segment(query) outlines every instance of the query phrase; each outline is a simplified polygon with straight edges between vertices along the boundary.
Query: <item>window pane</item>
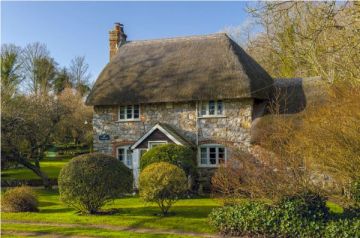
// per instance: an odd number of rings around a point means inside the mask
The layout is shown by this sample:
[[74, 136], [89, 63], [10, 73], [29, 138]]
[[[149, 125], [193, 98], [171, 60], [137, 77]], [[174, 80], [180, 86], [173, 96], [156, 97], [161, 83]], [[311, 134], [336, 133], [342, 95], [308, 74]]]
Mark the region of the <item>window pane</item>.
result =
[[132, 117], [132, 109], [134, 108], [130, 105], [128, 106], [127, 107], [126, 111], [127, 119], [131, 119]]
[[139, 105], [134, 105], [134, 119], [138, 119], [139, 117]]
[[127, 152], [127, 156], [126, 165], [129, 167], [133, 166], [132, 165], [132, 154], [131, 150], [128, 149]]
[[119, 148], [118, 151], [118, 159], [123, 162], [124, 160], [124, 154], [125, 150], [123, 148]]
[[210, 164], [216, 164], [216, 148], [214, 147], [210, 147], [209, 150]]
[[214, 115], [215, 113], [215, 101], [209, 101], [209, 115]]
[[201, 148], [200, 150], [201, 154], [200, 161], [201, 164], [205, 164], [209, 163], [206, 161], [208, 161], [207, 154], [207, 148]]
[[206, 115], [207, 113], [207, 105], [205, 103], [201, 103], [200, 114], [201, 115]]
[[219, 162], [220, 164], [225, 162], [225, 151], [223, 147], [219, 147], [218, 150], [218, 156]]
[[220, 100], [218, 100], [217, 103], [217, 113], [218, 115], [222, 115], [223, 113], [223, 102]]
[[121, 120], [125, 119], [125, 108], [126, 107], [122, 106], [120, 108], [120, 118]]

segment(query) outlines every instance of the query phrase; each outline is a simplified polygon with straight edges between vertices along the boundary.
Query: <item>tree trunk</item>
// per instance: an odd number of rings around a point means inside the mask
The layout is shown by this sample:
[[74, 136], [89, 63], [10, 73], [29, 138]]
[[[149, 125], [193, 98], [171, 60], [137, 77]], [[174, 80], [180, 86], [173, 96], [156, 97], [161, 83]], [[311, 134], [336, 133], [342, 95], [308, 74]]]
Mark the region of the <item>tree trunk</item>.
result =
[[39, 165], [39, 167], [35, 165], [34, 165], [26, 159], [23, 159], [25, 158], [19, 156], [17, 160], [20, 163], [26, 167], [31, 170], [42, 179], [44, 187], [47, 189], [51, 189], [52, 187], [50, 183], [50, 181], [47, 175], [47, 174], [42, 171], [41, 170]]

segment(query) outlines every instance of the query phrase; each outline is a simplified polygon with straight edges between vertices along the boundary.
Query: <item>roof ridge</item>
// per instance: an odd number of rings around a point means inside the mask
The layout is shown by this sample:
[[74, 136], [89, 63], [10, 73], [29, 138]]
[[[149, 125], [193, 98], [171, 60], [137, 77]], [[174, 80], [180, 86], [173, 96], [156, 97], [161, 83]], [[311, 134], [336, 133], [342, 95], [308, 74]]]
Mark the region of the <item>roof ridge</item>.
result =
[[161, 42], [165, 41], [167, 42], [171, 41], [186, 40], [199, 40], [203, 39], [216, 38], [224, 36], [228, 38], [229, 38], [226, 33], [222, 32], [218, 33], [207, 34], [199, 35], [183, 36], [173, 37], [163, 38], [144, 40], [140, 40], [130, 41], [123, 45], [129, 45], [146, 43]]

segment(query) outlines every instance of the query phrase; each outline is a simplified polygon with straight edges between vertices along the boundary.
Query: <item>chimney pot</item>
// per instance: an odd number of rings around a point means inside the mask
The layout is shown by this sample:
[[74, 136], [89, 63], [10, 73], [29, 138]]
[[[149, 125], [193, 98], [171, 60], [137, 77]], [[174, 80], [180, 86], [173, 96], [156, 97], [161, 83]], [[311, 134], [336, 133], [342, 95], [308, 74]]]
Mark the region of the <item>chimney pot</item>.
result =
[[126, 43], [126, 39], [127, 37], [123, 29], [123, 24], [122, 24], [118, 22], [114, 23], [114, 29], [109, 32], [109, 36], [110, 52], [110, 61], [113, 57], [117, 52], [120, 46]]

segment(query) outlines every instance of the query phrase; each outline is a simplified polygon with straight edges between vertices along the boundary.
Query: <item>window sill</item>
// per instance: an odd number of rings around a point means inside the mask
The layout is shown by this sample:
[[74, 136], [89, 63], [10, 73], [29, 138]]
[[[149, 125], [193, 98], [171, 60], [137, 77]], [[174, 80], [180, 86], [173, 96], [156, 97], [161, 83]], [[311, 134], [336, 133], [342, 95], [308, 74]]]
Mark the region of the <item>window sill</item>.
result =
[[222, 115], [210, 115], [208, 116], [200, 116], [196, 117], [199, 119], [203, 119], [218, 118], [225, 118], [228, 116]]
[[221, 166], [219, 165], [208, 165], [198, 164], [197, 167], [200, 168], [218, 168]]
[[127, 122], [139, 122], [142, 120], [138, 119], [131, 119], [127, 120], [119, 120], [115, 121], [118, 123]]

